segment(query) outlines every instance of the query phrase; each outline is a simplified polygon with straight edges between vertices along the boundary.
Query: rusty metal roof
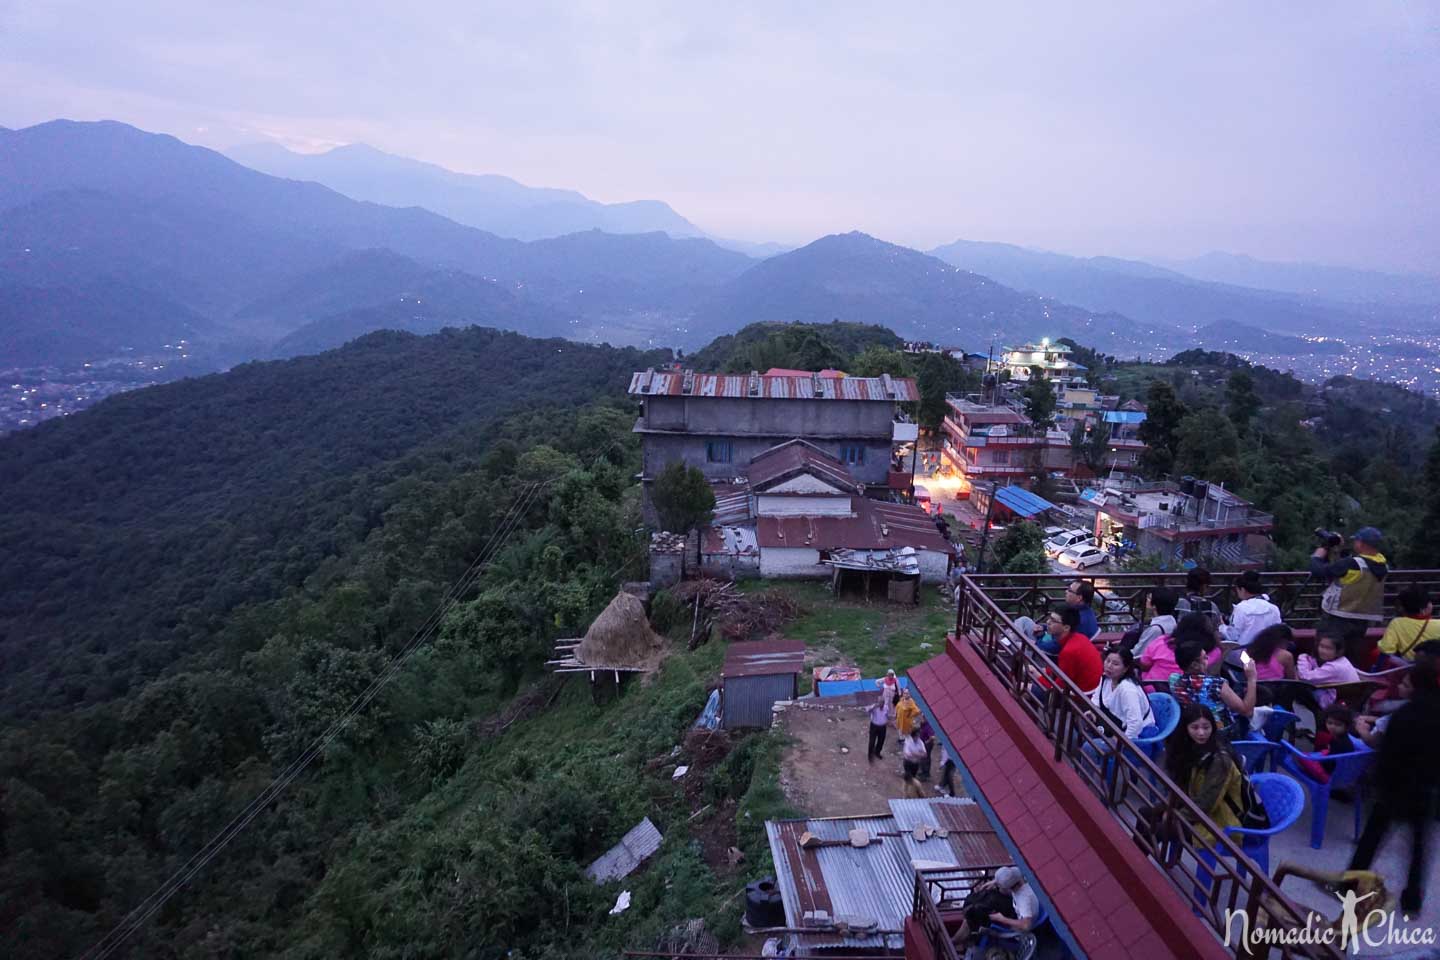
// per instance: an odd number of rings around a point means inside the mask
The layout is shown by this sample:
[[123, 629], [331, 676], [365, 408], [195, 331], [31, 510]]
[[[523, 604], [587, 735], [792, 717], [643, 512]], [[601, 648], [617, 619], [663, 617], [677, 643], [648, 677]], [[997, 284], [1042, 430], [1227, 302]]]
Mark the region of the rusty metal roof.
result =
[[799, 640], [778, 639], [762, 641], [744, 641], [732, 643], [727, 650], [721, 676], [726, 678], [797, 673], [802, 672], [804, 664], [805, 644]]
[[687, 371], [648, 371], [634, 372], [627, 393], [642, 396], [675, 396], [768, 399], [818, 399], [897, 402], [913, 402], [920, 398], [914, 379], [888, 377], [830, 377], [811, 375], [706, 374]]
[[747, 471], [750, 489], [758, 493], [770, 487], [803, 474], [810, 474], [846, 492], [859, 493], [859, 485], [842, 462], [806, 440], [796, 438], [774, 446], [752, 458]]
[[[923, 800], [891, 800], [889, 816], [765, 822], [788, 927], [815, 931], [799, 935], [807, 946], [819, 949], [841, 947], [903, 947], [902, 928], [913, 907], [914, 861], [963, 866], [988, 866], [1012, 863], [1011, 857], [978, 806], [968, 799], [939, 798]], [[807, 831], [822, 839], [846, 839], [851, 829], [862, 828], [880, 840], [860, 849], [845, 845], [805, 850], [800, 847], [800, 836]], [[917, 842], [910, 831], [923, 822], [949, 831], [948, 835]], [[842, 936], [830, 928], [838, 919], [866, 929]]]
[[762, 516], [757, 519], [757, 539], [761, 548], [789, 547], [828, 550], [841, 548], [862, 549], [890, 549], [908, 546], [945, 553], [954, 548], [939, 532], [932, 517], [918, 506], [854, 497], [852, 501], [853, 516], [782, 517]]

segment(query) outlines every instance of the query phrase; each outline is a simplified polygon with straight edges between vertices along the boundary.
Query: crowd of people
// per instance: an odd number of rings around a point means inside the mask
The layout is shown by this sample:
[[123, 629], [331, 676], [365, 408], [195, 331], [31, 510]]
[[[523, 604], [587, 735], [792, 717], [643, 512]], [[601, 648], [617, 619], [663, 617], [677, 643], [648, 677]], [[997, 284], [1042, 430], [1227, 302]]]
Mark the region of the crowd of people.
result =
[[[1167, 692], [1180, 707], [1180, 720], [1163, 748], [1165, 771], [1217, 825], [1228, 827], [1265, 814], [1250, 788], [1234, 744], [1258, 736], [1277, 704], [1302, 714], [1310, 756], [1297, 764], [1303, 775], [1324, 783], [1337, 764], [1330, 758], [1365, 749], [1377, 751], [1371, 774], [1377, 798], [1349, 866], [1354, 870], [1367, 870], [1391, 825], [1404, 822], [1412, 831], [1410, 867], [1399, 905], [1411, 913], [1421, 908], [1428, 825], [1440, 798], [1440, 632], [1426, 588], [1412, 584], [1397, 592], [1394, 617], [1385, 623], [1385, 581], [1390, 574], [1379, 531], [1369, 526], [1356, 532], [1347, 551], [1333, 541], [1316, 548], [1311, 562], [1311, 576], [1326, 583], [1313, 635], [1292, 629], [1268, 594], [1262, 574], [1249, 570], [1236, 577], [1228, 613], [1205, 568], [1190, 569], [1184, 589], [1154, 588], [1145, 596], [1143, 621], [1101, 651], [1092, 584], [1076, 579], [1042, 625], [1022, 616], [1014, 622], [1053, 658], [1057, 669], [1131, 739], [1153, 732], [1148, 692]], [[1042, 697], [1053, 684], [1040, 682], [1034, 692]], [[1096, 741], [1087, 750], [1108, 749]], [[1378, 686], [1355, 686], [1366, 679]]]
[[925, 784], [930, 783], [937, 745], [939, 750], [940, 781], [936, 788], [940, 793], [955, 796], [954, 777], [955, 765], [906, 687], [897, 677], [894, 670], [890, 670], [878, 683], [879, 691], [876, 699], [868, 709], [869, 729], [867, 761], [872, 764], [883, 757], [890, 726], [894, 727], [898, 737], [904, 796], [923, 799], [930, 795]]

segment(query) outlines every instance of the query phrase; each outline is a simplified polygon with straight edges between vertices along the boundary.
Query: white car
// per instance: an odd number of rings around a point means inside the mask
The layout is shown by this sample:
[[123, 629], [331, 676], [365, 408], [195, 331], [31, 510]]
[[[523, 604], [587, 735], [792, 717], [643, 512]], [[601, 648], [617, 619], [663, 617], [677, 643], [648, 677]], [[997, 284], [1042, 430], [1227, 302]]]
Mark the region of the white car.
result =
[[1083, 544], [1066, 551], [1059, 556], [1058, 560], [1062, 565], [1074, 567], [1078, 570], [1108, 562], [1108, 554], [1093, 544]]
[[1093, 538], [1089, 532], [1077, 529], [1072, 529], [1051, 537], [1045, 544], [1046, 555], [1052, 559], [1071, 549], [1088, 543], [1093, 544]]
[[1052, 525], [1044, 527], [1042, 532], [1044, 540], [1048, 541], [1064, 533], [1068, 532], [1067, 528]]

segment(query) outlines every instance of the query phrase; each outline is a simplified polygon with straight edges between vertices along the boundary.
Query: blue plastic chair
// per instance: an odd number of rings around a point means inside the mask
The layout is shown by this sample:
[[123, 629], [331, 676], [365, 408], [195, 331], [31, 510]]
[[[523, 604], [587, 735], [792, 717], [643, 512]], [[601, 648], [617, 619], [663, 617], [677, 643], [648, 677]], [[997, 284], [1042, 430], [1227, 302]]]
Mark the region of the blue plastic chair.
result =
[[1241, 760], [1243, 770], [1248, 774], [1261, 772], [1268, 766], [1274, 770], [1274, 758], [1279, 749], [1279, 743], [1299, 720], [1298, 714], [1275, 707], [1261, 729], [1251, 728], [1247, 737], [1231, 741], [1231, 745]]
[[[1288, 741], [1279, 743], [1281, 765], [1294, 776], [1309, 793], [1312, 807], [1312, 817], [1310, 845], [1314, 849], [1322, 849], [1331, 792], [1336, 788], [1354, 790], [1354, 832], [1356, 841], [1360, 836], [1364, 793], [1363, 775], [1375, 759], [1376, 753], [1357, 739], [1354, 752], [1334, 755], [1302, 752]], [[1298, 762], [1301, 758], [1335, 764], [1329, 780], [1323, 783], [1313, 779], [1303, 771]]]
[[1298, 715], [1288, 710], [1277, 707], [1273, 707], [1262, 731], [1266, 739], [1277, 743], [1284, 739], [1300, 720]]
[[1269, 871], [1268, 854], [1269, 838], [1291, 827], [1302, 815], [1304, 808], [1304, 790], [1291, 776], [1275, 773], [1260, 773], [1249, 777], [1250, 783], [1260, 798], [1270, 818], [1271, 826], [1263, 830], [1234, 827], [1226, 827], [1226, 833], [1240, 841], [1242, 850], [1268, 875]]
[[1180, 715], [1179, 703], [1169, 693], [1149, 693], [1148, 697], [1154, 720], [1153, 724], [1145, 728], [1133, 742], [1153, 761], [1157, 758], [1163, 746], [1164, 741], [1177, 727]]

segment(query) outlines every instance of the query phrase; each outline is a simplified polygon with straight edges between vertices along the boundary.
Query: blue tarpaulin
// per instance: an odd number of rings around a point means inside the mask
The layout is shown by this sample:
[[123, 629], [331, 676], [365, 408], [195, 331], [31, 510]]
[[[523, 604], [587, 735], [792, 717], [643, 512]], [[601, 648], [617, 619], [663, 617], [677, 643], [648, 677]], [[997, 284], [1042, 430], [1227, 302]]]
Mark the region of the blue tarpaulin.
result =
[[1019, 486], [1010, 485], [999, 489], [994, 495], [995, 500], [1021, 517], [1031, 517], [1047, 510], [1056, 509], [1056, 505]]
[[[847, 681], [821, 681], [817, 683], [819, 697], [837, 696], [862, 692], [879, 692], [879, 678]], [[907, 677], [897, 677], [902, 689], [908, 689], [910, 684]]]
[[1103, 415], [1103, 420], [1108, 423], [1129, 424], [1134, 424], [1144, 422], [1147, 418], [1146, 412], [1126, 411], [1106, 411]]

